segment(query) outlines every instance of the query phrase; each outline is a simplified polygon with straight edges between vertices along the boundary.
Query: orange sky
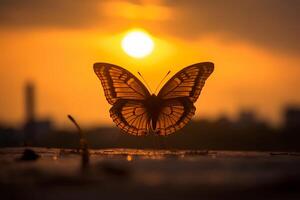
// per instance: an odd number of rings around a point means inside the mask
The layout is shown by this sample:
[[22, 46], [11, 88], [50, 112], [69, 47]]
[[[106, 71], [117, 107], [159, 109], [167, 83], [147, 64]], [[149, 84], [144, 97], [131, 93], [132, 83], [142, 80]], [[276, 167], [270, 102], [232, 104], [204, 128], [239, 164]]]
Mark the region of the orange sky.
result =
[[[212, 28], [208, 31], [201, 31], [201, 26], [189, 29], [183, 22], [176, 27], [172, 26], [184, 18], [174, 18], [186, 5], [175, 6], [166, 4], [162, 1], [143, 1], [136, 3], [129, 1], [110, 1], [102, 5], [97, 2], [99, 12], [103, 11], [99, 21], [99, 28], [94, 18], [91, 22], [86, 19], [87, 27], [82, 21], [80, 25], [56, 24], [50, 20], [32, 22], [32, 16], [24, 16], [18, 20], [18, 16], [33, 8], [17, 8], [25, 12], [16, 12], [12, 14], [0, 16], [0, 42], [1, 46], [0, 63], [0, 89], [2, 96], [0, 100], [0, 122], [15, 125], [23, 122], [24, 114], [24, 102], [23, 91], [25, 83], [30, 80], [35, 83], [37, 91], [37, 115], [42, 118], [50, 117], [54, 119], [57, 125], [62, 126], [69, 124], [65, 115], [72, 114], [85, 126], [91, 125], [112, 124], [108, 111], [110, 106], [106, 101], [99, 81], [93, 71], [92, 66], [94, 62], [110, 62], [124, 67], [136, 75], [139, 70], [153, 90], [157, 83], [170, 70], [172, 75], [182, 68], [196, 62], [211, 61], [215, 63], [215, 71], [208, 80], [199, 99], [196, 104], [197, 109], [196, 117], [205, 118], [215, 118], [223, 114], [235, 117], [240, 110], [255, 110], [260, 118], [270, 120], [274, 123], [280, 122], [283, 108], [288, 104], [299, 105], [300, 101], [299, 85], [300, 65], [299, 51], [293, 41], [277, 43], [270, 43], [268, 39], [262, 41], [253, 37], [235, 37], [233, 33], [238, 33], [239, 27], [231, 34], [225, 30], [216, 30]], [[154, 52], [149, 56], [142, 59], [134, 59], [124, 53], [120, 44], [124, 33], [134, 27], [143, 28], [153, 37], [155, 44]], [[195, 30], [195, 35], [184, 34], [183, 27], [188, 32]], [[205, 24], [209, 23], [210, 18], [205, 18]], [[191, 25], [198, 21], [192, 18]], [[62, 19], [65, 19], [62, 12]], [[181, 30], [177, 32], [176, 28]]]

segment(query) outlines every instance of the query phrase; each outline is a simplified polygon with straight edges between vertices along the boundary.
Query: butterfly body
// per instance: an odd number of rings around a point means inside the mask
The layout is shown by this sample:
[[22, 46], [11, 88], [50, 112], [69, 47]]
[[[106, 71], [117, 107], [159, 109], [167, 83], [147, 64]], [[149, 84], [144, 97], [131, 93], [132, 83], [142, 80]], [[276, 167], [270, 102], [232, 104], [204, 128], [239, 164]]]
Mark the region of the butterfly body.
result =
[[145, 135], [151, 132], [161, 135], [168, 135], [184, 127], [191, 119], [194, 114], [196, 109], [193, 104], [197, 99], [207, 78], [213, 71], [214, 67], [213, 63], [207, 62], [203, 63], [199, 63], [186, 67], [173, 76], [161, 89], [157, 95], [153, 94], [151, 95], [143, 83], [128, 71], [121, 67], [107, 63], [98, 63], [94, 64], [94, 70], [101, 81], [107, 101], [111, 104], [110, 115], [117, 126], [125, 132], [134, 135]]
[[151, 96], [146, 99], [145, 100], [144, 105], [148, 114], [149, 114], [149, 118], [151, 119], [151, 123], [153, 131], [155, 131], [156, 127], [156, 123], [162, 108], [163, 108], [163, 100], [154, 94], [151, 95]]

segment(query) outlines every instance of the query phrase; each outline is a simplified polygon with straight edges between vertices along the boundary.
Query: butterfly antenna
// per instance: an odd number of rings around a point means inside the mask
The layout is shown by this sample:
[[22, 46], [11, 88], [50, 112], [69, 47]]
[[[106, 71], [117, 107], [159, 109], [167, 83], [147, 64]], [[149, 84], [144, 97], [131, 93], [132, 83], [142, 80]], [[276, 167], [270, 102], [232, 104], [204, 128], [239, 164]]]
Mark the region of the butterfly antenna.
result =
[[165, 79], [170, 73], [172, 71], [169, 70], [162, 80], [160, 82], [157, 87], [156, 86], [155, 92], [155, 94], [157, 90], [162, 83]]
[[138, 72], [139, 75], [142, 79], [148, 88], [150, 92], [151, 93], [152, 93], [151, 89], [147, 83], [144, 78], [141, 74], [142, 73]]

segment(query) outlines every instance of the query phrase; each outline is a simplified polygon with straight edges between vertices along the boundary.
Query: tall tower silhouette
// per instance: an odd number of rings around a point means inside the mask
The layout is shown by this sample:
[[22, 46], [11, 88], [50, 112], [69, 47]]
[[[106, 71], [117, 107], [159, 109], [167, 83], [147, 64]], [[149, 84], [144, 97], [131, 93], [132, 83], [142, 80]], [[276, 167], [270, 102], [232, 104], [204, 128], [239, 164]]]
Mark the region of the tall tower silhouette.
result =
[[35, 91], [34, 84], [31, 82], [27, 82], [24, 89], [25, 103], [25, 124], [24, 128], [25, 136], [25, 141], [24, 141], [26, 146], [31, 145], [33, 145], [35, 141], [36, 129], [36, 125], [35, 120], [36, 122], [35, 115]]
[[35, 89], [33, 83], [29, 82], [28, 82], [25, 87], [25, 108], [26, 118], [26, 122], [31, 122], [35, 121]]

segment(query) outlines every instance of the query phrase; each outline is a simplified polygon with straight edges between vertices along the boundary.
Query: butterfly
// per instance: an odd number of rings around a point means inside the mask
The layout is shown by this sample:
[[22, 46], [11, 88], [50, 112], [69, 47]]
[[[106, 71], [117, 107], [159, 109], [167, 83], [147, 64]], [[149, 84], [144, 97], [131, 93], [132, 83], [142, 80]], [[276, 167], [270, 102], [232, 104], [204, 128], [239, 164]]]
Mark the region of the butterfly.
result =
[[214, 70], [214, 64], [210, 62], [203, 62], [188, 66], [178, 72], [162, 87], [157, 95], [151, 94], [145, 86], [140, 80], [127, 70], [117, 65], [106, 63], [95, 63], [93, 67], [96, 74], [100, 80], [103, 87], [105, 96], [108, 102], [112, 106], [109, 112], [112, 119], [119, 128], [124, 132], [133, 135], [142, 136], [151, 132], [160, 135], [168, 135], [184, 127], [191, 119], [194, 114], [196, 109], [194, 105], [200, 94], [206, 80]]

